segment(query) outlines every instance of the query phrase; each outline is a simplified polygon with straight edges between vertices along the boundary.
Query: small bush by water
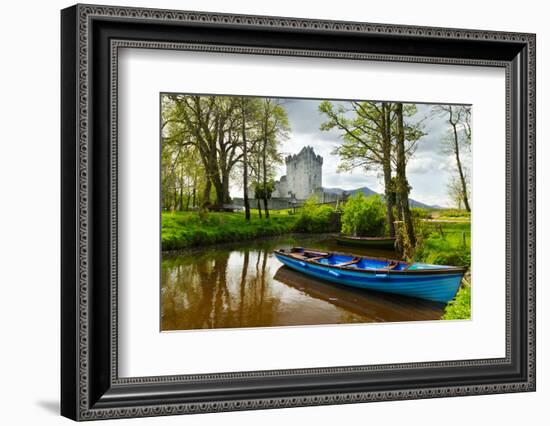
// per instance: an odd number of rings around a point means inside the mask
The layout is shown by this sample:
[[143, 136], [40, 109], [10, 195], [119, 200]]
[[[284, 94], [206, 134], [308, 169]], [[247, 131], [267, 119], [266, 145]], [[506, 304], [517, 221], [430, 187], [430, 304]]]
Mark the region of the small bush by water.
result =
[[374, 237], [385, 235], [386, 219], [386, 210], [385, 205], [380, 196], [375, 196], [365, 197], [362, 193], [357, 193], [356, 195], [348, 199], [343, 208], [342, 221], [342, 233], [347, 235], [356, 236], [367, 236]]
[[313, 197], [308, 199], [304, 205], [300, 210], [294, 228], [294, 232], [313, 233], [332, 232], [339, 231], [340, 225], [340, 216], [332, 206], [324, 204], [317, 204], [317, 198]]

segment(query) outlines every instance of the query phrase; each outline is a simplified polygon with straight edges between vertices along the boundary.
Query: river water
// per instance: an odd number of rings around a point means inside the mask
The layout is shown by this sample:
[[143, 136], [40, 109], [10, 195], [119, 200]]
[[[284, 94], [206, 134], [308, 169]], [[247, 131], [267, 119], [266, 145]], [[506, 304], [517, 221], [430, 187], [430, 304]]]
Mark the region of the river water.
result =
[[330, 251], [352, 252], [359, 255], [395, 257], [392, 252], [340, 247], [329, 236], [286, 236], [177, 252], [163, 253], [161, 281], [161, 327], [163, 331], [176, 330], [281, 326], [436, 320], [442, 316], [444, 305], [422, 300], [338, 286], [309, 278], [282, 265], [272, 253], [273, 249], [300, 246]]

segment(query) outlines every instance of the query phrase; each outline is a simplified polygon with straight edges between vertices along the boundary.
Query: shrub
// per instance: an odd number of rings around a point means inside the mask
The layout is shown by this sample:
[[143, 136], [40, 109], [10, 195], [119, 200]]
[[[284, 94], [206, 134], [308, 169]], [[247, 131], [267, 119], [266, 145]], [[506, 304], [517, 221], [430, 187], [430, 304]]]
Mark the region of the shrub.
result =
[[207, 206], [201, 206], [199, 209], [199, 217], [200, 221], [204, 223], [208, 221], [209, 214], [209, 210]]
[[386, 211], [385, 206], [380, 196], [376, 195], [375, 196], [365, 197], [363, 194], [359, 193], [347, 200], [343, 207], [342, 222], [342, 226], [341, 230], [343, 234], [355, 236], [380, 236], [385, 234], [386, 220]]
[[299, 215], [295, 224], [295, 231], [300, 232], [317, 233], [337, 231], [340, 225], [339, 214], [329, 205], [317, 204], [317, 197], [311, 197], [306, 201], [304, 205], [300, 210]]
[[431, 218], [430, 212], [427, 209], [418, 207], [414, 207], [410, 208], [411, 213], [414, 218], [424, 219], [428, 219]]

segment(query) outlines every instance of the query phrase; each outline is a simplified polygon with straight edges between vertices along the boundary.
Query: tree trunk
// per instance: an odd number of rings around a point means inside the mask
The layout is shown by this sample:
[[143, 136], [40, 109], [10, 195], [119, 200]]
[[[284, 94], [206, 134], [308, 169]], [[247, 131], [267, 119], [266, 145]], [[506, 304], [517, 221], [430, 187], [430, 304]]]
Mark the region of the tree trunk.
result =
[[[396, 232], [396, 249], [402, 256], [405, 252], [403, 233], [403, 210], [401, 201], [401, 197], [399, 194], [395, 194], [396, 219], [396, 224], [395, 228]], [[396, 187], [395, 182], [394, 183], [394, 187]]]
[[407, 242], [408, 248], [412, 251], [416, 244], [416, 237], [412, 220], [412, 216], [410, 211], [408, 198], [409, 190], [409, 186], [406, 177], [406, 168], [405, 147], [404, 143], [405, 139], [403, 120], [403, 106], [401, 103], [397, 103], [395, 108], [397, 123], [396, 141], [397, 145], [396, 177], [397, 195], [398, 195], [402, 212], [402, 218], [404, 226], [404, 231], [407, 237]]
[[185, 174], [184, 165], [182, 161], [180, 170], [179, 187], [179, 210], [183, 212], [183, 206], [184, 202], [183, 201], [184, 187], [184, 183], [185, 177], [184, 179]]
[[387, 164], [385, 163], [383, 167], [384, 177], [385, 192], [386, 214], [386, 220], [387, 220], [389, 236], [391, 237], [395, 237], [395, 230], [393, 209], [394, 205], [393, 200], [393, 194], [391, 174], [391, 164]]
[[250, 221], [250, 205], [248, 195], [248, 171], [247, 144], [245, 120], [244, 97], [241, 102], [242, 122], [242, 129], [243, 155], [243, 199], [245, 211], [245, 217], [246, 221]]
[[265, 112], [264, 131], [264, 143], [262, 149], [262, 156], [263, 178], [263, 198], [265, 211], [265, 215], [266, 219], [269, 219], [268, 199], [267, 190], [267, 163], [266, 159], [268, 139], [268, 111]]
[[262, 211], [260, 203], [260, 199], [257, 199], [257, 207], [259, 218], [262, 219]]
[[211, 187], [212, 185], [210, 180], [208, 176], [207, 177], [203, 193], [203, 197], [202, 204], [207, 204], [210, 202], [211, 192]]
[[226, 204], [231, 203], [231, 199], [229, 191], [229, 185], [230, 181], [229, 174], [229, 170], [228, 170], [223, 173], [222, 178], [223, 203]]
[[205, 169], [205, 182], [206, 180], [204, 191], [202, 203], [204, 205], [210, 205], [211, 202], [213, 181], [212, 166], [213, 162], [215, 165], [215, 155], [213, 160], [212, 158], [212, 154], [209, 154], [209, 156], [204, 158], [203, 162]]
[[387, 103], [383, 103], [382, 106], [383, 112], [382, 116], [383, 142], [383, 169], [385, 194], [386, 212], [386, 217], [389, 235], [391, 237], [395, 237], [395, 230], [393, 210], [394, 205], [393, 200], [393, 194], [391, 170], [391, 150], [390, 115], [390, 107]]
[[216, 191], [216, 196], [215, 209], [220, 211], [223, 207], [224, 203], [224, 191], [222, 183], [220, 180], [214, 182], [214, 186]]
[[229, 196], [228, 191], [229, 187], [228, 176], [226, 173], [225, 164], [223, 164], [223, 159], [220, 159], [220, 162], [219, 166], [215, 167], [216, 169], [214, 176], [213, 183], [216, 189], [216, 204], [218, 209], [222, 209], [223, 205], [229, 202]]
[[452, 121], [452, 108], [449, 113], [450, 115], [449, 121], [453, 128], [454, 144], [454, 148], [453, 146], [454, 151], [461, 184], [462, 192], [462, 198], [464, 203], [465, 209], [469, 212], [471, 211], [468, 198], [467, 187], [463, 170], [460, 157], [460, 151], [459, 146], [458, 133], [456, 127], [456, 123]]
[[401, 201], [401, 197], [398, 193], [396, 196], [396, 206], [397, 216], [398, 220], [402, 220], [403, 216], [403, 206]]

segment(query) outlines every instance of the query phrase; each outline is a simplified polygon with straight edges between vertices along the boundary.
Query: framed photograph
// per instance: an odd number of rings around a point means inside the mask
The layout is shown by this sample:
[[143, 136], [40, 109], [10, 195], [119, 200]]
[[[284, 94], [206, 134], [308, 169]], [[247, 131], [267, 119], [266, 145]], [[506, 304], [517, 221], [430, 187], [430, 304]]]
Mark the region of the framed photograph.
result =
[[61, 413], [69, 419], [84, 420], [471, 395], [535, 390], [535, 35], [531, 34], [84, 5], [77, 5], [61, 11], [62, 85], [62, 342]]

